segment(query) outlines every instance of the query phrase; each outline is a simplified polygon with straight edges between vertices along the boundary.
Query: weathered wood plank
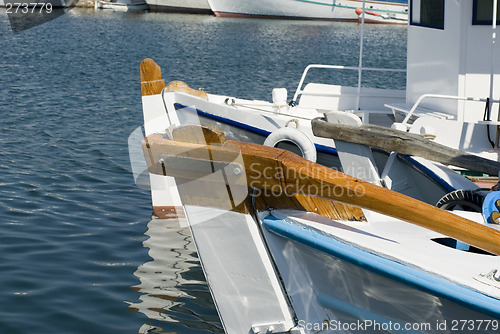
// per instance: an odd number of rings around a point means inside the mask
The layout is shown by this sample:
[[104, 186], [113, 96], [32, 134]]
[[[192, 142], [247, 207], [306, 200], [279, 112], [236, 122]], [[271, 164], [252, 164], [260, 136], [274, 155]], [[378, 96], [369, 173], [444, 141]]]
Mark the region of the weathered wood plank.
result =
[[331, 123], [320, 119], [316, 119], [312, 121], [312, 128], [315, 136], [370, 146], [407, 155], [418, 156], [447, 165], [455, 166], [478, 172], [486, 173], [491, 175], [496, 176], [500, 170], [500, 163], [492, 160], [487, 159], [439, 144], [416, 134], [408, 133], [384, 127], [365, 124], [358, 126]]
[[[374, 185], [304, 159], [288, 151], [253, 144], [228, 141], [226, 145], [210, 145], [211, 161], [233, 162], [235, 154], [243, 155], [246, 178], [242, 178], [250, 187], [259, 189], [269, 194], [277, 193], [292, 196], [299, 194], [322, 198], [364, 208], [406, 221], [454, 238], [489, 252], [500, 255], [500, 231], [496, 230], [396, 192]], [[207, 159], [206, 146], [198, 144], [173, 142], [162, 137], [153, 137], [149, 136], [147, 145], [151, 147], [160, 146], [171, 155], [183, 157], [187, 156], [197, 159]], [[189, 178], [193, 176], [182, 170], [162, 170], [170, 176]], [[154, 158], [149, 161], [150, 171], [154, 173], [162, 169], [154, 166], [160, 163]]]

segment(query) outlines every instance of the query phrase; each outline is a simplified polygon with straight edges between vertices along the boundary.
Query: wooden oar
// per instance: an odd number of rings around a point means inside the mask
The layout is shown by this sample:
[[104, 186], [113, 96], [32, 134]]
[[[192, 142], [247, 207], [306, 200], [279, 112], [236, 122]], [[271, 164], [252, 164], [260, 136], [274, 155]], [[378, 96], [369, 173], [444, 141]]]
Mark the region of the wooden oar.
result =
[[374, 125], [364, 124], [360, 126], [356, 126], [332, 123], [319, 119], [312, 120], [312, 128], [315, 136], [327, 138], [375, 147], [408, 155], [418, 156], [447, 165], [451, 165], [464, 168], [470, 170], [497, 176], [500, 170], [500, 163], [442, 145], [427, 139], [420, 135], [411, 133], [407, 133], [393, 129]]
[[[279, 193], [289, 195], [300, 194], [319, 197], [367, 209], [400, 219], [407, 222], [421, 226], [464, 242], [489, 252], [500, 255], [500, 231], [464, 218], [401, 194], [369, 183], [304, 159], [288, 151], [254, 144], [229, 141], [225, 144], [204, 145], [170, 140], [161, 135], [153, 135], [147, 137], [143, 145], [147, 156], [149, 172], [194, 180], [201, 175], [194, 170], [195, 163], [185, 168], [166, 168], [163, 162], [167, 158], [180, 162], [187, 161], [203, 163], [232, 164], [239, 155], [243, 156], [244, 173], [234, 175], [232, 183], [259, 189], [264, 193], [273, 194]], [[232, 166], [234, 171], [238, 170], [237, 166]]]

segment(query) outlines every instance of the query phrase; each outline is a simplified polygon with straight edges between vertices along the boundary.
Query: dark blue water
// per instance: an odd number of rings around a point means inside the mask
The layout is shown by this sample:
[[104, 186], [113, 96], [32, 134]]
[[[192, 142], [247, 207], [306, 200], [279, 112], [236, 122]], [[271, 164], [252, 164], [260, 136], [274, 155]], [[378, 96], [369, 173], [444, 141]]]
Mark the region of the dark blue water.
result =
[[[208, 92], [270, 100], [272, 87], [288, 87], [291, 96], [305, 66], [310, 63], [357, 65], [359, 25], [346, 23], [229, 19], [200, 16], [157, 14], [132, 14], [87, 10], [75, 10], [43, 25], [18, 33], [12, 33], [4, 9], [0, 11], [0, 333], [138, 333], [141, 326], [148, 322], [157, 327], [153, 333], [208, 333], [220, 331], [220, 324], [201, 271], [185, 232], [167, 224], [150, 222], [151, 208], [149, 192], [135, 185], [130, 169], [127, 138], [142, 122], [139, 76], [139, 62], [145, 58], [153, 58], [162, 68], [165, 81], [182, 80], [194, 88], [202, 87]], [[366, 30], [365, 65], [401, 68], [405, 66], [406, 27], [370, 26]], [[369, 84], [397, 87], [404, 86], [404, 77], [368, 77]], [[350, 80], [343, 74], [317, 74], [324, 78], [343, 81]]]

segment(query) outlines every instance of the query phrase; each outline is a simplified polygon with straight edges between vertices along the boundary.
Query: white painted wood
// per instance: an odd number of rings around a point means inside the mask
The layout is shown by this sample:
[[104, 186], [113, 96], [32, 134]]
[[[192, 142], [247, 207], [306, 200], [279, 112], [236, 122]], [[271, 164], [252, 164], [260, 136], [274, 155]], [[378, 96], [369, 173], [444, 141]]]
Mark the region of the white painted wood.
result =
[[[222, 210], [192, 206], [185, 206], [192, 233], [205, 274], [218, 311], [226, 333], [231, 334], [249, 333], [253, 326], [272, 324], [282, 324], [287, 331], [294, 327], [293, 317], [257, 225], [250, 215]], [[207, 215], [214, 217], [207, 220]]]

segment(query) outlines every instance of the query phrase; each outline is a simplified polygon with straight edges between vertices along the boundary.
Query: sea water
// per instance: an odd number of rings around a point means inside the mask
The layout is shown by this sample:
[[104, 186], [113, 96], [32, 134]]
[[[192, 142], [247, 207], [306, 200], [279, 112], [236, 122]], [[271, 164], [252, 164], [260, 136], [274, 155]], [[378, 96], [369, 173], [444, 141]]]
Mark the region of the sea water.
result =
[[[151, 203], [148, 191], [136, 185], [131, 171], [128, 145], [130, 135], [142, 125], [139, 65], [143, 58], [153, 58], [161, 67], [165, 81], [182, 80], [195, 88], [203, 88], [208, 92], [247, 98], [270, 100], [273, 87], [286, 87], [291, 98], [304, 68], [311, 63], [358, 66], [360, 24], [352, 23], [216, 18], [211, 16], [144, 13], [134, 14], [74, 9], [54, 20], [21, 32], [13, 33], [4, 9], [0, 10], [0, 333], [93, 333], [206, 333], [221, 332], [222, 328], [188, 232], [173, 221], [151, 221]], [[406, 26], [365, 26], [363, 65], [391, 68], [405, 68]], [[403, 75], [367, 75], [363, 84], [381, 87], [402, 88], [406, 82]], [[312, 76], [338, 83], [356, 83], [357, 73], [319, 71]]]

